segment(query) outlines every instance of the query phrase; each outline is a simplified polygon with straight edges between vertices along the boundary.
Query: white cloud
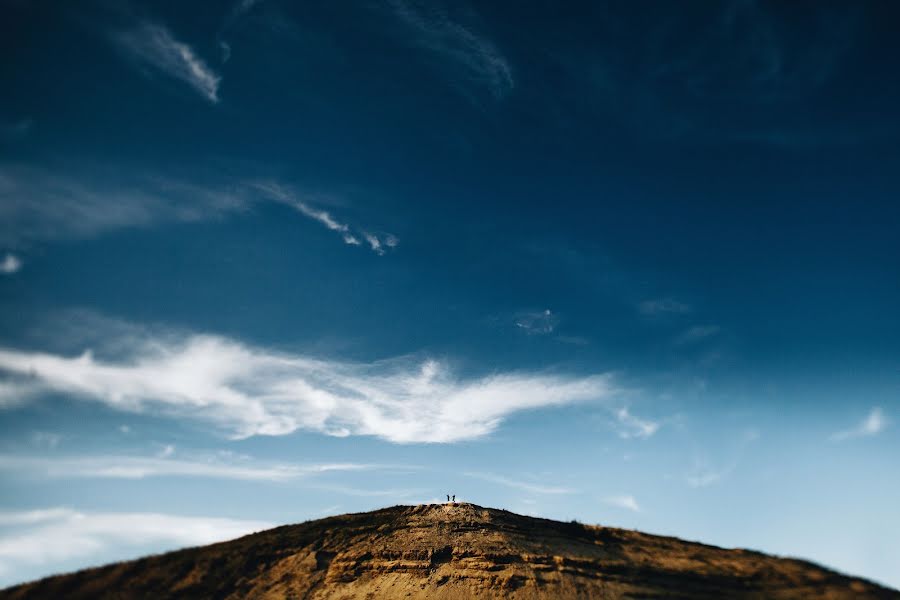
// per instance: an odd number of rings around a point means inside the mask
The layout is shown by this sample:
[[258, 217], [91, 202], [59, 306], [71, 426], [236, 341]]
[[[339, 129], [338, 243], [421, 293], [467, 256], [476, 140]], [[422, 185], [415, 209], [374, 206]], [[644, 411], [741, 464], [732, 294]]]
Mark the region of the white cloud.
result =
[[182, 516], [153, 513], [128, 513], [82, 512], [60, 507], [39, 510], [0, 512], [0, 525], [7, 529], [0, 536], [0, 575], [10, 583], [9, 579], [21, 569], [55, 565], [64, 561], [77, 561], [82, 567], [100, 559], [106, 560], [106, 554], [113, 550], [122, 558], [127, 554], [144, 554], [150, 545], [155, 550], [200, 545], [223, 541], [273, 527], [269, 522], [207, 517]]
[[16, 273], [22, 268], [22, 260], [17, 256], [10, 253], [7, 253], [2, 261], [0, 261], [0, 274], [4, 274], [7, 275]]
[[0, 243], [14, 246], [37, 241], [85, 238], [116, 229], [150, 226], [162, 222], [190, 222], [215, 219], [223, 215], [248, 209], [254, 202], [247, 189], [231, 185], [204, 186], [168, 178], [142, 175], [124, 176], [99, 169], [89, 169], [75, 177], [62, 174], [60, 169], [0, 164]]
[[171, 444], [168, 444], [163, 446], [161, 450], [156, 454], [160, 458], [169, 458], [175, 455], [176, 450], [175, 446]]
[[835, 433], [831, 437], [831, 441], [840, 441], [863, 437], [870, 437], [879, 434], [889, 425], [890, 421], [884, 414], [880, 407], [873, 407], [868, 414], [856, 427]]
[[648, 438], [657, 432], [661, 425], [657, 422], [644, 419], [632, 415], [627, 407], [621, 407], [615, 414], [619, 428], [619, 436], [625, 439], [634, 438]]
[[13, 381], [0, 379], [0, 409], [13, 408], [24, 404], [36, 397], [41, 392], [40, 387], [29, 381]]
[[0, 470], [17, 471], [54, 478], [147, 479], [157, 477], [192, 477], [249, 481], [285, 482], [328, 472], [345, 471], [356, 471], [389, 468], [384, 466], [352, 463], [295, 464], [289, 463], [263, 463], [247, 460], [235, 460], [221, 456], [187, 459], [170, 458], [175, 452], [166, 452], [168, 445], [158, 457], [130, 456], [107, 456], [57, 457], [0, 456]]
[[515, 324], [517, 328], [530, 335], [543, 335], [552, 333], [556, 328], [559, 322], [559, 317], [549, 309], [539, 311], [532, 311], [520, 313], [515, 319]]
[[[362, 236], [369, 245], [371, 249], [379, 255], [383, 255], [385, 251], [382, 243], [376, 235], [364, 232], [355, 235], [348, 224], [336, 220], [329, 212], [314, 207], [307, 202], [298, 198], [297, 194], [282, 185], [272, 182], [258, 182], [251, 185], [256, 189], [262, 192], [271, 200], [285, 204], [292, 207], [303, 215], [320, 223], [330, 230], [339, 233], [346, 244], [353, 245], [361, 245], [358, 235]], [[397, 239], [392, 235], [388, 235], [384, 245], [391, 247], [397, 246]]]
[[575, 492], [575, 490], [557, 486], [552, 486], [536, 483], [508, 478], [504, 476], [491, 473], [477, 472], [467, 472], [463, 474], [467, 477], [475, 478], [529, 492], [541, 494], [570, 494]]
[[436, 3], [415, 3], [404, 0], [391, 0], [390, 4], [398, 18], [414, 32], [413, 43], [427, 49], [443, 59], [458, 67], [469, 81], [486, 86], [495, 98], [501, 98], [511, 91], [514, 86], [512, 71], [508, 62], [491, 41], [450, 18], [445, 10]]
[[635, 498], [630, 495], [618, 495], [604, 498], [600, 501], [611, 506], [628, 510], [635, 512], [640, 512], [640, 507]]
[[186, 44], [174, 38], [171, 32], [161, 25], [150, 22], [143, 22], [133, 29], [116, 33], [112, 37], [122, 49], [139, 62], [152, 67], [173, 78], [188, 84], [212, 103], [219, 102], [218, 91], [221, 78]]
[[[231, 181], [221, 179], [206, 185], [158, 176], [112, 174], [101, 169], [90, 169], [76, 176], [61, 175], [58, 169], [0, 164], [0, 244], [15, 246], [37, 241], [86, 238], [116, 229], [151, 226], [167, 222], [192, 222], [212, 220], [228, 215], [247, 211], [256, 205], [271, 202], [288, 205], [304, 216], [339, 234], [346, 244], [360, 245], [359, 234], [327, 212], [300, 198], [286, 185], [275, 182]], [[379, 254], [397, 246], [398, 239], [389, 233], [379, 238], [371, 234], [374, 238], [367, 243]], [[20, 258], [9, 254], [0, 265], [0, 272], [11, 273], [21, 267]]]
[[372, 250], [378, 254], [383, 255], [385, 251], [380, 240], [376, 235], [364, 232], [363, 235]]
[[248, 346], [222, 336], [171, 334], [157, 335], [135, 335], [111, 342], [118, 350], [114, 361], [95, 358], [89, 349], [78, 357], [0, 348], [0, 369], [17, 379], [76, 397], [99, 401], [114, 409], [129, 412], [148, 412], [207, 422], [237, 438], [258, 435], [284, 435], [300, 429], [333, 435], [372, 435], [396, 442], [452, 442], [485, 436], [495, 430], [506, 417], [520, 411], [608, 398], [614, 391], [607, 375], [579, 376], [513, 372], [460, 379], [442, 364], [431, 359], [417, 364], [402, 359], [365, 364], [319, 359]]

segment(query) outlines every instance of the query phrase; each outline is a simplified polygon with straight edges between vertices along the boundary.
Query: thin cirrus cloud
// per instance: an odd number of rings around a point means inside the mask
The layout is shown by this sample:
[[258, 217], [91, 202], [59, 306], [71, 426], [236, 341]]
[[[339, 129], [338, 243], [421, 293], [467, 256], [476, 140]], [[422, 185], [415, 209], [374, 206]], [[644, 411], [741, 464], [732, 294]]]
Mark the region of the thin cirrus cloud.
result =
[[170, 178], [140, 176], [124, 177], [94, 170], [73, 176], [62, 173], [60, 169], [0, 163], [0, 242], [13, 247], [37, 242], [87, 238], [118, 229], [150, 226], [167, 222], [190, 222], [215, 219], [227, 214], [247, 210], [253, 201], [240, 186], [200, 185]]
[[674, 343], [679, 346], [685, 346], [694, 344], [717, 335], [721, 332], [721, 327], [714, 325], [700, 325], [691, 327], [675, 338]]
[[[305, 217], [339, 234], [346, 244], [361, 245], [360, 237], [364, 238], [373, 251], [380, 255], [399, 245], [398, 237], [388, 233], [379, 234], [358, 232], [326, 211], [303, 199], [293, 188], [277, 182], [237, 181], [219, 181], [209, 184], [199, 184], [173, 178], [146, 176], [112, 176], [104, 172], [68, 176], [50, 168], [0, 164], [0, 243], [15, 247], [34, 242], [88, 238], [118, 229], [155, 226], [164, 223], [208, 221], [249, 211], [257, 204], [272, 203], [288, 205]], [[21, 267], [21, 259], [9, 253], [0, 266], [0, 271], [10, 275]]]
[[691, 488], [705, 488], [719, 483], [728, 478], [738, 467], [742, 458], [750, 446], [760, 440], [761, 434], [756, 428], [748, 428], [739, 435], [731, 437], [735, 440], [735, 445], [730, 453], [731, 457], [726, 461], [722, 460], [722, 451], [717, 452], [718, 458], [714, 461], [710, 459], [708, 455], [702, 454], [695, 455], [691, 471], [685, 477], [685, 481]]
[[221, 79], [196, 53], [189, 45], [175, 38], [169, 30], [160, 24], [148, 21], [144, 21], [133, 28], [113, 34], [113, 39], [126, 55], [142, 67], [149, 67], [170, 77], [187, 84], [211, 103], [215, 104], [219, 102], [219, 87]]
[[619, 436], [624, 439], [639, 438], [648, 438], [656, 433], [662, 425], [658, 422], [641, 418], [633, 415], [628, 407], [623, 407], [614, 412]]
[[515, 319], [515, 326], [521, 331], [529, 335], [544, 335], [553, 333], [560, 321], [559, 316], [549, 309], [539, 311], [530, 311], [519, 313]]
[[457, 67], [467, 82], [486, 87], [496, 99], [500, 99], [508, 94], [515, 86], [511, 68], [507, 60], [490, 40], [450, 17], [446, 9], [436, 3], [423, 3], [404, 0], [392, 0], [388, 3], [396, 17], [410, 29], [413, 35], [412, 44], [428, 50], [436, 56]]
[[608, 374], [582, 376], [519, 372], [498, 373], [480, 377], [461, 378], [433, 359], [417, 363], [404, 359], [374, 363], [353, 363], [278, 352], [248, 345], [222, 336], [166, 333], [129, 336], [114, 342], [117, 360], [97, 358], [89, 350], [78, 356], [8, 349], [0, 349], [0, 369], [14, 381], [25, 381], [38, 388], [33, 397], [52, 391], [102, 403], [116, 411], [150, 413], [202, 421], [236, 439], [259, 435], [285, 435], [298, 430], [313, 431], [333, 436], [368, 435], [399, 443], [428, 442], [449, 443], [490, 435], [509, 415], [524, 411], [589, 401], [603, 401], [615, 393]]
[[604, 504], [634, 512], [640, 512], [641, 509], [636, 499], [631, 495], [618, 495], [606, 497], [601, 500]]
[[510, 478], [498, 474], [482, 472], [467, 472], [463, 474], [467, 477], [478, 479], [492, 483], [528, 492], [540, 494], [570, 494], [577, 491], [566, 487], [556, 486]]
[[384, 256], [386, 249], [396, 247], [399, 242], [396, 236], [389, 234], [378, 235], [367, 231], [354, 231], [348, 224], [341, 222], [335, 218], [327, 211], [314, 207], [307, 202], [299, 198], [297, 194], [289, 188], [275, 182], [256, 182], [250, 186], [265, 195], [269, 200], [287, 205], [293, 208], [301, 214], [323, 225], [328, 229], [339, 234], [346, 244], [357, 246], [361, 244], [360, 238], [364, 239], [374, 253]]
[[704, 488], [718, 483], [730, 475], [737, 466], [736, 462], [728, 464], [724, 467], [719, 469], [713, 468], [704, 463], [696, 463], [693, 471], [685, 477], [685, 480], [690, 487], [697, 488]]
[[122, 559], [125, 554], [142, 555], [152, 548], [156, 550], [201, 545], [232, 539], [250, 533], [271, 528], [273, 524], [263, 521], [148, 513], [84, 512], [64, 507], [54, 507], [43, 509], [0, 512], [0, 582], [11, 585], [31, 569], [64, 563], [82, 565], [99, 560], [108, 560], [108, 553], [114, 551]]
[[864, 437], [871, 437], [877, 435], [886, 429], [889, 424], [889, 420], [884, 414], [880, 407], [873, 407], [868, 414], [859, 424], [852, 428], [834, 433], [830, 438], [833, 441], [842, 441]]
[[330, 472], [362, 471], [384, 468], [377, 465], [352, 463], [295, 464], [285, 463], [259, 463], [247, 460], [228, 460], [222, 456], [203, 459], [169, 459], [170, 453], [166, 456], [155, 457], [135, 456], [71, 456], [67, 457], [15, 456], [0, 456], [0, 470], [41, 475], [52, 478], [143, 479], [161, 477], [193, 477], [247, 481], [286, 482]]

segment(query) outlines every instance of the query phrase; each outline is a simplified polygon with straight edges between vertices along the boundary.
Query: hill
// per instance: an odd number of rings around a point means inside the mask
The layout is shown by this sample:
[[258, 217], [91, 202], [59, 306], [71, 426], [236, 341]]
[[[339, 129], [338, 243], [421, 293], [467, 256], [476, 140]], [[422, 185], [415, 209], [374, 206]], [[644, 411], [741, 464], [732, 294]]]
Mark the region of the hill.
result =
[[891, 599], [900, 600], [900, 593], [861, 579], [848, 577], [801, 560], [779, 558], [744, 550], [732, 550], [627, 530], [553, 521], [462, 503], [394, 507], [366, 513], [343, 515], [268, 530], [225, 542], [52, 577], [0, 591], [0, 599], [55, 598], [219, 598], [426, 598], [445, 599], [488, 598], [640, 598]]

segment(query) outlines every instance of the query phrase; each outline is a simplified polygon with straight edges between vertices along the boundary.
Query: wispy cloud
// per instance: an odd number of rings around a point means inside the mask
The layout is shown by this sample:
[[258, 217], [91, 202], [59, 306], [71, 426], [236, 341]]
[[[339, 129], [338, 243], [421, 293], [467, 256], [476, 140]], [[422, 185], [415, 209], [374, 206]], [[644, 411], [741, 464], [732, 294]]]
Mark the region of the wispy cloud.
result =
[[146, 21], [132, 29], [115, 33], [112, 37], [119, 47], [131, 58], [135, 59], [140, 65], [152, 67], [168, 76], [186, 83], [212, 103], [219, 103], [218, 91], [221, 79], [195, 52], [189, 45], [176, 39], [168, 29], [157, 23]]
[[603, 503], [612, 506], [635, 512], [640, 512], [640, 507], [633, 495], [617, 495], [615, 496], [611, 496], [601, 499]]
[[62, 507], [24, 511], [0, 512], [0, 526], [5, 530], [0, 535], [0, 575], [5, 583], [13, 583], [19, 569], [55, 565], [65, 561], [74, 561], [83, 566], [113, 550], [121, 557], [144, 554], [150, 550], [170, 549], [219, 542], [273, 527], [271, 523], [262, 521], [147, 513], [84, 512]]
[[520, 330], [530, 335], [544, 335], [553, 333], [559, 323], [559, 316], [549, 309], [539, 311], [528, 311], [520, 313], [515, 317], [515, 326]]
[[226, 15], [218, 35], [219, 39], [218, 44], [221, 51], [221, 59], [222, 63], [226, 63], [231, 58], [232, 52], [232, 45], [223, 38], [235, 24], [244, 16], [251, 12], [253, 8], [262, 2], [262, 0], [237, 0], [232, 4], [231, 8]]
[[361, 245], [360, 237], [362, 237], [376, 254], [384, 255], [387, 248], [394, 248], [398, 243], [397, 237], [387, 234], [380, 238], [376, 234], [364, 231], [354, 232], [348, 224], [338, 221], [329, 212], [315, 207], [298, 197], [298, 195], [287, 187], [274, 182], [258, 182], [251, 185], [256, 189], [264, 194], [271, 200], [290, 206], [303, 215], [320, 223], [330, 230], [338, 233], [346, 244], [353, 245]]
[[74, 239], [89, 237], [112, 230], [131, 227], [145, 227], [164, 222], [187, 222], [214, 219], [224, 214], [246, 210], [253, 200], [241, 187], [223, 185], [199, 185], [164, 177], [115, 175], [99, 170], [89, 170], [78, 176], [70, 176], [60, 173], [60, 169], [0, 164], [0, 242], [13, 246], [47, 240]]
[[[738, 0], [718, 3], [700, 16], [682, 11], [636, 15], [630, 4], [604, 3], [606, 18], [593, 22], [591, 49], [577, 42], [549, 57], [558, 68], [571, 74], [569, 94], [592, 97], [594, 110], [605, 111], [621, 126], [629, 128], [632, 135], [671, 138], [705, 144], [753, 137], [757, 142], [783, 144], [785, 139], [801, 137], [820, 145], [837, 133], [842, 139], [867, 125], [857, 120], [853, 129], [790, 111], [772, 111], [773, 104], [813, 102], [824, 86], [833, 81], [863, 31], [864, 11], [852, 3], [821, 8], [814, 19], [798, 20], [779, 3]], [[555, 89], [551, 102], [565, 101], [566, 96]]]
[[875, 436], [885, 430], [890, 422], [880, 407], [873, 407], [865, 418], [856, 426], [850, 429], [834, 433], [830, 439], [833, 441], [842, 441], [855, 438]]
[[115, 359], [97, 359], [88, 349], [80, 357], [0, 348], [0, 369], [16, 379], [82, 398], [98, 401], [118, 411], [150, 412], [207, 422], [235, 437], [288, 434], [299, 429], [339, 436], [368, 434], [396, 442], [452, 442], [489, 435], [507, 416], [520, 411], [609, 398], [614, 392], [608, 375], [582, 376], [519, 372], [498, 373], [476, 378], [460, 378], [437, 360], [415, 363], [406, 358], [369, 364], [351, 363], [284, 353], [246, 345], [221, 336], [170, 333], [135, 335], [114, 341]]
[[238, 18], [253, 9], [253, 7], [262, 2], [262, 0], [238, 0], [234, 4], [230, 13], [230, 17], [232, 20]]
[[431, 51], [436, 56], [458, 67], [462, 72], [466, 80], [486, 87], [496, 99], [502, 98], [514, 88], [514, 81], [511, 68], [507, 60], [490, 40], [450, 17], [446, 9], [435, 2], [427, 3], [404, 0], [391, 0], [390, 5], [397, 17], [413, 31], [412, 43]]
[[504, 476], [491, 473], [479, 472], [466, 472], [463, 474], [467, 477], [479, 479], [493, 483], [533, 493], [542, 494], [570, 494], [575, 492], [575, 490], [568, 488], [509, 478]]
[[636, 438], [648, 438], [657, 432], [662, 424], [658, 422], [640, 418], [632, 414], [628, 407], [623, 407], [614, 413], [617, 421], [619, 436], [625, 439]]
[[710, 460], [705, 454], [699, 454], [694, 457], [692, 469], [685, 478], [686, 483], [692, 488], [703, 488], [717, 484], [731, 475], [737, 468], [748, 447], [760, 439], [761, 435], [757, 429], [749, 428], [735, 436], [731, 436], [735, 443], [731, 455], [731, 459], [726, 462], [719, 460]]
[[[0, 164], [0, 242], [14, 247], [36, 241], [85, 238], [122, 228], [147, 227], [170, 222], [193, 222], [213, 220], [224, 216], [248, 211], [257, 205], [274, 202], [290, 206], [303, 216], [313, 220], [338, 233], [346, 244], [359, 245], [361, 235], [326, 211], [299, 197], [289, 186], [276, 182], [235, 181], [217, 180], [206, 184], [194, 183], [170, 177], [120, 174], [113, 175], [104, 171], [88, 171], [77, 176], [67, 176], [54, 169]], [[379, 255], [399, 245], [395, 235], [367, 233], [369, 244]], [[21, 266], [21, 259], [9, 253], [0, 266], [6, 265], [10, 273]]]
[[139, 456], [96, 456], [68, 457], [0, 456], [0, 469], [7, 471], [18, 471], [56, 478], [142, 479], [158, 477], [186, 477], [251, 481], [285, 482], [328, 472], [369, 470], [383, 468], [377, 465], [350, 463], [292, 464], [282, 463], [262, 463], [250, 460], [234, 460], [221, 456], [211, 456], [204, 459], [176, 459], [171, 457], [174, 452], [168, 452], [165, 446], [160, 456], [153, 457]]
[[23, 263], [19, 257], [11, 253], [7, 253], [2, 261], [0, 261], [0, 274], [9, 275], [18, 272], [21, 268]]
[[715, 468], [705, 464], [697, 463], [692, 473], [685, 478], [689, 486], [696, 488], [708, 487], [719, 482], [730, 474], [736, 467], [736, 463], [732, 463], [722, 468]]
[[721, 332], [721, 327], [714, 325], [701, 325], [694, 326], [686, 330], [675, 339], [674, 343], [679, 346], [690, 345], [714, 336]]
[[392, 500], [403, 499], [423, 494], [423, 489], [380, 489], [362, 488], [345, 485], [315, 483], [308, 486], [316, 489], [327, 491], [349, 496], [367, 498], [391, 498]]
[[671, 298], [661, 298], [642, 301], [638, 305], [638, 311], [645, 316], [655, 316], [671, 314], [676, 315], [689, 313], [691, 309], [690, 305], [678, 301]]

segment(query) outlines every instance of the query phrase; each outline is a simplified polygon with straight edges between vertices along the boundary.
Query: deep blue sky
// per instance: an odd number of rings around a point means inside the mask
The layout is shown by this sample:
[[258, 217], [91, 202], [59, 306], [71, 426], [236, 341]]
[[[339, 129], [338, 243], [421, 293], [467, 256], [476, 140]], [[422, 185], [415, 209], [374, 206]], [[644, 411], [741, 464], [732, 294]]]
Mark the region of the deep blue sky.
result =
[[558, 3], [322, 2], [92, 3], [1, 1], [0, 63], [0, 582], [9, 583], [66, 569], [224, 538], [272, 524], [457, 494], [466, 500], [532, 514], [616, 525], [801, 557], [898, 586], [900, 362], [900, 79], [896, 70], [898, 8], [889, 2], [654, 2]]

